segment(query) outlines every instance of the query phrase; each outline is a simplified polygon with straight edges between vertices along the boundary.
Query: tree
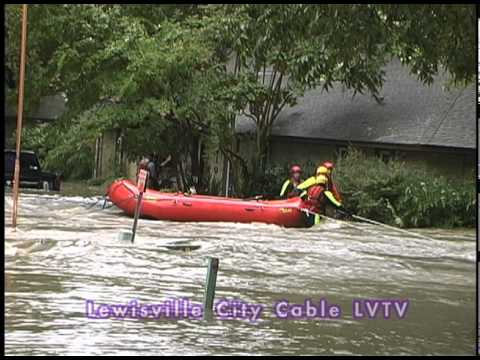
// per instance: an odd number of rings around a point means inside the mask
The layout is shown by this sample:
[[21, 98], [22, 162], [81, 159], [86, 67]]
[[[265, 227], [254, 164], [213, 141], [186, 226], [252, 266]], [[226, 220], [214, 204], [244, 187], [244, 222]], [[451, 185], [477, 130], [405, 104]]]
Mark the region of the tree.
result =
[[384, 81], [383, 66], [393, 57], [398, 57], [420, 80], [429, 83], [442, 67], [450, 73], [454, 84], [471, 82], [475, 76], [475, 8], [470, 5], [314, 5], [296, 4], [268, 5], [247, 4], [243, 5], [225, 5], [215, 8], [216, 14], [219, 18], [217, 31], [223, 51], [229, 52], [235, 63], [233, 72], [238, 82], [230, 90], [233, 103], [240, 107], [239, 112], [256, 123], [256, 150], [251, 169], [253, 180], [264, 174], [268, 151], [268, 140], [273, 126], [283, 108], [288, 105], [293, 106], [298, 98], [307, 90], [319, 86], [328, 91], [335, 84], [340, 84], [356, 93], [368, 92], [378, 101], [382, 101], [379, 93]]
[[[154, 35], [136, 38], [133, 46], [125, 46], [121, 51], [127, 59], [127, 65], [123, 73], [111, 79], [104, 91], [105, 96], [116, 101], [101, 108], [94, 117], [96, 123], [105, 124], [105, 129], [114, 127], [123, 130], [130, 155], [136, 156], [164, 149], [170, 155], [178, 170], [178, 182], [184, 189], [191, 185], [202, 185], [192, 179], [193, 176], [200, 178], [200, 159], [194, 154], [197, 150], [196, 144], [202, 141], [207, 144], [216, 136], [215, 125], [222, 127], [222, 123], [226, 118], [226, 109], [219, 96], [225, 74], [217, 69], [214, 54], [201, 37], [201, 31], [194, 23], [192, 27], [164, 21], [158, 32]], [[191, 176], [187, 176], [185, 166], [189, 161], [191, 165]]]
[[[203, 143], [212, 151], [221, 151], [230, 159], [241, 165], [242, 175], [249, 180], [247, 191], [255, 189], [266, 168], [269, 138], [273, 126], [284, 106], [293, 106], [306, 90], [316, 87], [329, 91], [335, 83], [359, 93], [370, 93], [378, 102], [382, 101], [380, 93], [384, 78], [383, 67], [392, 57], [398, 57], [421, 80], [429, 84], [435, 74], [444, 69], [451, 74], [453, 86], [470, 82], [475, 78], [475, 9], [473, 5], [382, 5], [374, 4], [318, 5], [296, 4], [265, 5], [261, 4], [220, 5], [30, 5], [26, 90], [27, 108], [43, 95], [64, 92], [68, 99], [68, 112], [52, 131], [58, 137], [48, 155], [52, 162], [61, 160], [65, 167], [90, 148], [96, 136], [107, 130], [121, 129], [130, 153], [134, 156], [161, 149], [172, 154], [177, 167], [179, 183], [192, 183], [188, 175], [199, 171], [198, 156], [192, 154], [193, 144]], [[235, 137], [231, 124], [238, 113], [256, 122], [255, 157], [250, 161], [239, 156], [231, 146]], [[18, 55], [20, 5], [7, 5], [7, 64], [10, 69], [18, 69]], [[186, 170], [189, 161], [192, 168]]]
[[[184, 188], [193, 183], [193, 176], [187, 176], [185, 166], [189, 161], [198, 186], [201, 181], [202, 160], [193, 149], [196, 144], [203, 144], [203, 148], [215, 147], [217, 135], [223, 132], [222, 123], [228, 111], [220, 89], [225, 81], [225, 73], [219, 69], [213, 44], [202, 36], [202, 24], [195, 15], [199, 12], [196, 6], [174, 5], [149, 7], [150, 11], [139, 5], [120, 6], [116, 5], [34, 5], [30, 10], [30, 41], [31, 63], [26, 87], [31, 90], [29, 98], [37, 98], [49, 92], [64, 92], [68, 99], [68, 113], [55, 127], [63, 130], [55, 146], [47, 157], [47, 163], [56, 163], [68, 170], [80, 156], [84, 160], [96, 137], [108, 130], [121, 130], [130, 157], [162, 151], [171, 155], [178, 170], [178, 182]], [[14, 15], [18, 9], [12, 6], [9, 10]], [[11, 30], [15, 29], [15, 23], [12, 19]], [[33, 82], [40, 86], [34, 87]]]

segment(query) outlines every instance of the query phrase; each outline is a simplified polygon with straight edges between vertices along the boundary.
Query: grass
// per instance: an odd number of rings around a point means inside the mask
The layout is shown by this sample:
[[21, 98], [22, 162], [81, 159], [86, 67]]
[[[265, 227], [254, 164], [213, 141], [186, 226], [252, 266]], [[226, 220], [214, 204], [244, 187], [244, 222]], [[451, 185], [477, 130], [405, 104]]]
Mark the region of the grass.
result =
[[67, 181], [62, 183], [61, 187], [60, 194], [64, 196], [81, 196], [86, 197], [101, 196], [105, 195], [107, 187], [105, 184], [90, 184], [89, 181], [83, 180], [84, 181], [77, 180], [73, 181]]

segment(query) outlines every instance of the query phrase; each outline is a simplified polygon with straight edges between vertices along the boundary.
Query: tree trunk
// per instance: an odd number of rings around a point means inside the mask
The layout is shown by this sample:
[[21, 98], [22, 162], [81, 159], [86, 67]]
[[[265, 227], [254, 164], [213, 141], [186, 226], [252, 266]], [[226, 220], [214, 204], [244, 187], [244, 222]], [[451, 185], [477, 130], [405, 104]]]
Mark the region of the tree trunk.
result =
[[185, 191], [185, 180], [184, 180], [181, 157], [179, 154], [172, 154], [172, 163], [174, 164], [175, 168], [175, 174], [177, 186], [177, 190], [182, 192]]
[[204, 147], [202, 143], [201, 139], [199, 140], [198, 149], [198, 156], [197, 154], [199, 164], [198, 165], [198, 187], [197, 191], [205, 192], [208, 182], [205, 178], [205, 170], [204, 151]]
[[191, 143], [190, 154], [189, 153], [191, 160], [191, 169], [192, 185], [194, 185], [196, 189], [197, 188], [199, 187], [200, 181], [200, 164], [201, 160], [199, 155], [200, 147], [199, 149], [200, 143], [199, 138], [195, 136], [192, 139]]
[[182, 186], [182, 191], [185, 192], [189, 190], [189, 182], [187, 179], [185, 171], [186, 165], [186, 161], [180, 157], [179, 166], [179, 173], [181, 178]]
[[248, 162], [238, 154], [233, 151], [227, 147], [220, 148], [220, 150], [226, 159], [231, 162], [231, 167], [234, 179], [240, 179], [235, 184], [239, 190], [235, 195], [246, 196], [250, 195], [252, 181], [252, 177], [250, 172], [248, 168]]
[[254, 164], [253, 172], [254, 176], [254, 180], [256, 183], [265, 172], [267, 164], [269, 148], [269, 130], [267, 126], [261, 126], [260, 123], [257, 128], [256, 137], [256, 152], [254, 156], [253, 166]]

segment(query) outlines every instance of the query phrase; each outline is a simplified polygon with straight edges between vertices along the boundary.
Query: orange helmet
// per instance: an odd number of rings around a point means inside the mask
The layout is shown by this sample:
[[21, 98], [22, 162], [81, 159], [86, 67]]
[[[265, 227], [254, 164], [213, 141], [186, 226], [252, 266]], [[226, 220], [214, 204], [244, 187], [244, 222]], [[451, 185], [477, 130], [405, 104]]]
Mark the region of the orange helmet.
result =
[[302, 171], [301, 167], [298, 165], [293, 165], [290, 170], [290, 172], [291, 174], [296, 173], [301, 173]]
[[322, 165], [324, 166], [331, 171], [333, 170], [335, 166], [334, 166], [333, 162], [329, 161], [325, 161]]

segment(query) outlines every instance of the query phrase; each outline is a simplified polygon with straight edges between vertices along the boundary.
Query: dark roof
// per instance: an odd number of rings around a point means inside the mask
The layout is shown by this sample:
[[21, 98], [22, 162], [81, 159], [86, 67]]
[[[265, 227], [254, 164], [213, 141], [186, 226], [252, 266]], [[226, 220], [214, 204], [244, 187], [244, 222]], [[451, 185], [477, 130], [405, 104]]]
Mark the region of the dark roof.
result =
[[[476, 148], [476, 97], [475, 84], [462, 89], [454, 88], [449, 91], [443, 89], [448, 78], [444, 75], [438, 75], [431, 86], [425, 85], [409, 74], [409, 70], [397, 61], [393, 61], [385, 69], [386, 74], [384, 85], [379, 94], [384, 98], [384, 104], [378, 104], [370, 94], [358, 94], [352, 99], [353, 91], [343, 91], [341, 86], [336, 86], [328, 92], [316, 89], [307, 92], [304, 97], [298, 99], [298, 104], [293, 107], [288, 107], [283, 110], [276, 121], [272, 130], [272, 136], [281, 136], [311, 139], [318, 139], [355, 142], [369, 142], [390, 144], [439, 146], [463, 148]], [[245, 117], [237, 118], [236, 131], [240, 133], [254, 131], [255, 127], [252, 120]]]

